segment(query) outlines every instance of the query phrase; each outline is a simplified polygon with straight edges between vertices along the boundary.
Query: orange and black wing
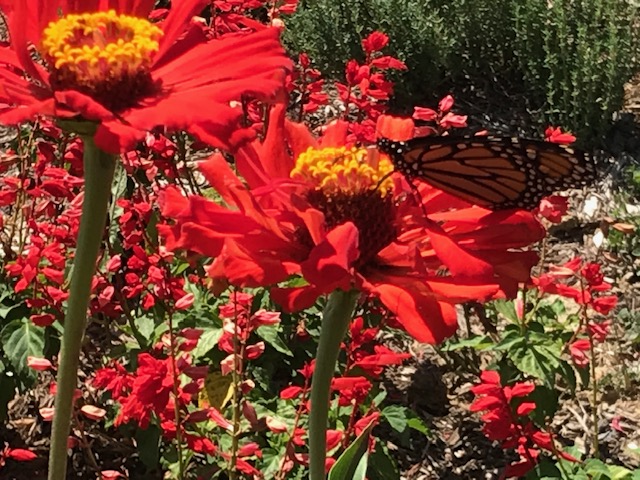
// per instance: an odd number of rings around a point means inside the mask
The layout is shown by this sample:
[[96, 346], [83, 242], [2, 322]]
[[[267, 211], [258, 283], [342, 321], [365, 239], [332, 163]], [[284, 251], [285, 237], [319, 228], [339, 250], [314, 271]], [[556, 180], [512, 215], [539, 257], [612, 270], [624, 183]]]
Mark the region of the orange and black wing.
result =
[[588, 184], [596, 178], [596, 164], [593, 158], [584, 152], [570, 147], [542, 141], [507, 137], [482, 136], [460, 138], [446, 136], [415, 138], [406, 142], [397, 142], [386, 139], [379, 139], [378, 148], [390, 156], [396, 169], [410, 179], [421, 179], [437, 188], [475, 204], [492, 209], [520, 208], [527, 209], [535, 208], [542, 198], [555, 192]]

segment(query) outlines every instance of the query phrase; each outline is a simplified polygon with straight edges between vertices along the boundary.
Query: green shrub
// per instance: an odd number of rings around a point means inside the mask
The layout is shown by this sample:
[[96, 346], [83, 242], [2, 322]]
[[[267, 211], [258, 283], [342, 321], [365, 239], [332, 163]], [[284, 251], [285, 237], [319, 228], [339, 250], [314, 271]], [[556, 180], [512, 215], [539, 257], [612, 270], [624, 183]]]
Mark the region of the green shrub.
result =
[[433, 90], [446, 74], [446, 63], [456, 43], [449, 37], [449, 30], [443, 23], [442, 16], [426, 2], [419, 0], [308, 0], [300, 3], [298, 10], [287, 22], [284, 39], [289, 48], [295, 52], [307, 52], [321, 71], [330, 76], [342, 79], [346, 60], [353, 58], [363, 61], [361, 42], [367, 35], [376, 30], [382, 31], [390, 36], [390, 44], [387, 50], [409, 65], [409, 72], [397, 76], [394, 80], [399, 82], [398, 87], [405, 91], [404, 98], [408, 95], [422, 97], [432, 94]]
[[391, 39], [388, 51], [405, 62], [410, 70], [396, 79], [399, 83], [395, 92], [401, 103], [410, 104], [430, 102], [453, 86], [460, 85], [504, 91], [509, 95], [523, 89], [531, 107], [540, 113], [535, 120], [541, 124], [553, 123], [571, 129], [581, 138], [597, 143], [605, 134], [614, 111], [621, 108], [623, 96], [623, 86], [637, 67], [637, 48], [636, 8], [624, 0], [427, 0], [309, 0], [301, 2], [297, 13], [288, 21], [285, 41], [292, 50], [308, 52], [320, 69], [330, 75], [342, 77], [345, 61], [350, 58], [362, 59], [361, 40], [374, 30], [384, 31]]
[[601, 140], [611, 122], [611, 115], [622, 106], [624, 83], [630, 78], [637, 66], [637, 55], [636, 9], [623, 0], [557, 0], [549, 3], [529, 0], [524, 2], [514, 2], [517, 57], [533, 101], [542, 107], [545, 120], [571, 129], [582, 139], [596, 143]]

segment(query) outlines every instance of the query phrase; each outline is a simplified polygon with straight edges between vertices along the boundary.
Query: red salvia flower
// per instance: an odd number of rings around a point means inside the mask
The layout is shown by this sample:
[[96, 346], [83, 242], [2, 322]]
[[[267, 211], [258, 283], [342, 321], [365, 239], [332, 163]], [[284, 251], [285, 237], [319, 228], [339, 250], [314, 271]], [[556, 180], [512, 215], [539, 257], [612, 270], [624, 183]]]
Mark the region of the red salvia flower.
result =
[[568, 132], [563, 132], [560, 127], [553, 127], [549, 126], [545, 131], [545, 140], [549, 142], [560, 144], [570, 144], [576, 142], [576, 137]]
[[566, 213], [568, 209], [568, 198], [557, 195], [552, 195], [542, 199], [537, 210], [540, 216], [546, 219], [552, 223], [560, 223], [563, 217]]
[[[0, 101], [8, 106], [0, 113], [0, 123], [15, 124], [42, 115], [98, 122], [95, 143], [105, 151], [116, 153], [128, 150], [152, 128], [160, 124], [172, 130], [185, 129], [202, 140], [216, 146], [227, 148], [251, 135], [249, 130], [238, 129], [243, 109], [229, 105], [246, 94], [267, 101], [283, 87], [284, 70], [291, 66], [279, 42], [279, 31], [272, 27], [252, 34], [227, 36], [221, 39], [208, 40], [204, 27], [191, 19], [209, 3], [205, 0], [187, 0], [176, 2], [163, 22], [156, 24], [146, 20], [155, 2], [151, 0], [0, 0], [0, 7], [7, 16], [11, 42], [9, 47], [0, 48], [1, 77]], [[33, 61], [32, 47], [38, 51], [43, 63]]]
[[[521, 457], [520, 461], [511, 464], [505, 470], [503, 478], [518, 476], [523, 476], [537, 465], [539, 454], [539, 448], [558, 454], [563, 458], [570, 461], [578, 460], [554, 447], [552, 438], [550, 434], [538, 430], [527, 415], [536, 409], [535, 402], [519, 400], [534, 392], [535, 386], [532, 382], [518, 382], [511, 387], [502, 385], [498, 372], [487, 370], [482, 372], [480, 377], [481, 383], [470, 389], [477, 397], [471, 405], [470, 410], [474, 412], [484, 412], [481, 418], [485, 423], [483, 430], [486, 436], [492, 440], [500, 441], [503, 448], [515, 448]], [[513, 398], [520, 399], [512, 405]]]
[[569, 350], [571, 356], [576, 366], [581, 367], [586, 367], [589, 363], [589, 358], [587, 354], [590, 349], [590, 343], [588, 339], [580, 339], [575, 341], [570, 345]]
[[175, 189], [167, 189], [163, 200], [164, 215], [177, 221], [175, 227], [163, 227], [168, 249], [187, 248], [216, 259], [208, 270], [210, 276], [244, 287], [269, 286], [301, 274], [309, 284], [304, 287], [271, 289], [273, 297], [288, 311], [300, 310], [313, 304], [317, 298], [338, 288], [348, 290], [354, 287], [373, 294], [394, 314], [407, 331], [420, 341], [435, 343], [451, 335], [458, 328], [454, 303], [472, 299], [480, 300], [515, 293], [518, 283], [529, 279], [529, 269], [538, 259], [534, 253], [509, 251], [526, 245], [542, 237], [544, 231], [532, 215], [525, 212], [492, 212], [465, 204], [426, 185], [420, 187], [422, 206], [403, 198], [412, 195], [401, 176], [388, 177], [392, 172], [391, 161], [369, 150], [346, 147], [347, 123], [338, 121], [327, 128], [319, 143], [303, 125], [285, 121], [284, 106], [276, 106], [272, 112], [265, 141], [242, 149], [236, 157], [237, 168], [249, 185], [250, 190], [239, 180], [221, 155], [216, 154], [199, 166], [202, 172], [232, 210], [198, 196], [185, 198]]
[[5, 445], [5, 446], [0, 452], [0, 468], [4, 467], [7, 459], [23, 462], [35, 460], [38, 456], [33, 452], [29, 450], [17, 448], [15, 449], [9, 447]]

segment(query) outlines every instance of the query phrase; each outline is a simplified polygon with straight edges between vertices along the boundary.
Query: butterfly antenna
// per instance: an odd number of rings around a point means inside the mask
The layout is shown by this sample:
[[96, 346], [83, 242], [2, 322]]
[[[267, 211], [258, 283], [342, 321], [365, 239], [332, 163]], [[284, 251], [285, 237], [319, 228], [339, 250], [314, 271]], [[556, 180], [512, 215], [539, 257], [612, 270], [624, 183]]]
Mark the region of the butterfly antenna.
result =
[[426, 219], [428, 216], [424, 203], [422, 202], [422, 198], [419, 191], [418, 187], [414, 184], [412, 180], [407, 179], [408, 184], [409, 183], [414, 199], [420, 207]]
[[384, 181], [390, 177], [395, 171], [391, 171], [383, 176], [378, 182], [373, 190], [373, 191], [377, 191]]

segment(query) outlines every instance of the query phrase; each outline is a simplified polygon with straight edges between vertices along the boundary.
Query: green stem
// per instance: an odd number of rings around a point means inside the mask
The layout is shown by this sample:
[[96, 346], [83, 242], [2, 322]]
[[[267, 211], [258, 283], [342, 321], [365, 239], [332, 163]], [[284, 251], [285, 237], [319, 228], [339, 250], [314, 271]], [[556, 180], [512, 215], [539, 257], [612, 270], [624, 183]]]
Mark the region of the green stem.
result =
[[309, 457], [310, 463], [309, 480], [325, 480], [326, 440], [327, 425], [330, 397], [330, 387], [338, 357], [341, 343], [347, 331], [359, 295], [357, 291], [345, 292], [337, 290], [330, 294], [323, 316], [317, 353], [311, 388], [311, 402], [309, 422]]
[[77, 383], [77, 373], [82, 340], [85, 331], [87, 311], [91, 290], [91, 285], [103, 236], [112, 183], [116, 162], [116, 156], [106, 153], [95, 146], [92, 134], [85, 129], [81, 132], [84, 143], [84, 168], [85, 184], [83, 204], [73, 268], [58, 369], [57, 389], [50, 450], [48, 480], [62, 480], [66, 479], [67, 457], [67, 439], [69, 434], [73, 404], [73, 397]]

